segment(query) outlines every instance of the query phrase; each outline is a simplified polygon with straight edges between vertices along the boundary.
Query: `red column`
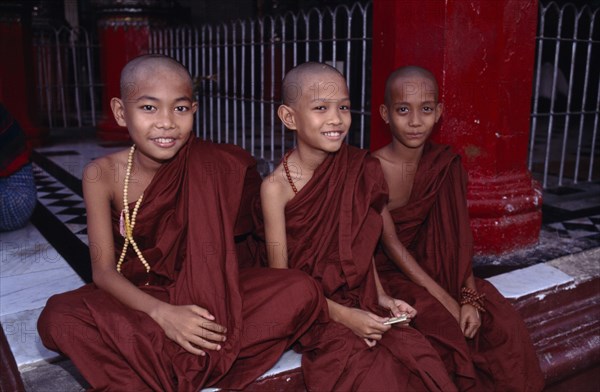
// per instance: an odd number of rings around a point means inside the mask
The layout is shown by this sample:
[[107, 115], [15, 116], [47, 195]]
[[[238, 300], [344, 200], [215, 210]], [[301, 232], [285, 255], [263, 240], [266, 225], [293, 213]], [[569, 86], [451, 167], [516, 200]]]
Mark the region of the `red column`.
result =
[[481, 253], [500, 253], [537, 243], [541, 224], [541, 190], [538, 183], [533, 180], [526, 166], [537, 15], [537, 0], [509, 0], [501, 1], [479, 0], [405, 0], [401, 1], [375, 0], [373, 11], [373, 66], [371, 148], [376, 150], [390, 141], [389, 134], [378, 113], [378, 107], [382, 103], [385, 80], [388, 74], [397, 67], [411, 64], [424, 66], [432, 71], [438, 79], [445, 108], [439, 127], [434, 136], [437, 141], [452, 145], [461, 155], [469, 176], [468, 200], [476, 252]]
[[126, 128], [120, 127], [114, 119], [110, 106], [110, 100], [114, 97], [120, 97], [119, 84], [121, 70], [128, 61], [140, 55], [148, 53], [150, 25], [148, 17], [139, 16], [133, 17], [124, 10], [122, 14], [111, 14], [100, 19], [98, 23], [100, 51], [100, 61], [101, 77], [104, 85], [102, 96], [102, 119], [98, 126], [98, 136], [104, 140], [128, 140], [129, 136]]
[[95, 10], [101, 15], [98, 21], [98, 27], [100, 50], [100, 65], [102, 81], [104, 85], [102, 99], [102, 118], [98, 127], [98, 136], [105, 140], [128, 140], [129, 136], [126, 129], [118, 126], [115, 121], [110, 106], [110, 99], [120, 96], [119, 85], [120, 73], [125, 64], [130, 60], [149, 51], [149, 38], [152, 27], [163, 27], [171, 23], [188, 23], [189, 21], [185, 15], [185, 9], [176, 8], [176, 3], [171, 0], [127, 0], [126, 2], [110, 0], [92, 0]]
[[0, 5], [0, 50], [2, 54], [0, 62], [0, 100], [22, 127], [32, 145], [39, 145], [47, 134], [48, 130], [37, 125], [35, 120], [36, 105], [32, 56], [33, 53], [30, 8], [19, 4], [13, 5], [9, 4]]

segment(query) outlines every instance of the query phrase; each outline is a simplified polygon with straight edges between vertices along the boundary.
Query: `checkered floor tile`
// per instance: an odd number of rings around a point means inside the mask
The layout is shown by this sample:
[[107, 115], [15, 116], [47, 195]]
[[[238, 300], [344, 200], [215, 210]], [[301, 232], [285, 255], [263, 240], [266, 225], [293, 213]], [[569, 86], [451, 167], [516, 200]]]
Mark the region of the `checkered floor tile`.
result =
[[548, 224], [548, 227], [555, 230], [561, 237], [578, 238], [600, 236], [600, 215], [595, 215], [597, 216], [586, 217]]
[[37, 188], [38, 197], [38, 201], [43, 205], [63, 223], [74, 234], [83, 242], [88, 243], [85, 208], [84, 203], [82, 198], [57, 180], [39, 166], [34, 163], [34, 175]]

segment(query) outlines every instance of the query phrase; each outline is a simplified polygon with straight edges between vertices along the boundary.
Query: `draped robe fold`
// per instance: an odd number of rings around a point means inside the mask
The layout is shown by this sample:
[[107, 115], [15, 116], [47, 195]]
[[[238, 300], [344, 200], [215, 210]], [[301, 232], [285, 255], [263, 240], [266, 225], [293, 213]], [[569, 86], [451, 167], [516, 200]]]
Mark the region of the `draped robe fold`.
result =
[[[382, 316], [389, 316], [389, 311], [379, 307], [372, 258], [381, 233], [382, 223], [380, 212], [387, 200], [387, 187], [378, 161], [368, 156], [367, 152], [344, 144], [338, 152], [330, 155], [317, 169], [310, 180], [285, 207], [288, 267], [304, 271], [318, 282], [327, 298], [346, 306], [366, 310]], [[302, 368], [307, 389], [312, 391], [353, 390], [376, 391], [416, 391], [420, 390], [441, 391], [456, 391], [437, 353], [422, 335], [412, 328], [393, 326], [373, 348], [369, 348], [364, 341], [345, 326], [331, 320], [324, 320], [314, 325], [301, 339], [297, 348], [302, 354]], [[255, 205], [255, 218], [258, 236], [264, 238], [264, 230], [260, 203], [258, 199]]]
[[[161, 167], [145, 191], [136, 221], [133, 235], [151, 269], [149, 275], [130, 246], [122, 270], [123, 275], [144, 291], [166, 302], [177, 305], [195, 304], [205, 308], [214, 315], [217, 322], [227, 327], [227, 338], [220, 351], [208, 351], [206, 356], [193, 356], [167, 337], [161, 327], [145, 313], [128, 308], [112, 296], [93, 284], [86, 285], [79, 289], [51, 297], [38, 321], [38, 329], [45, 345], [70, 357], [94, 390], [166, 390], [193, 391], [205, 386], [242, 389], [271, 367], [285, 350], [311, 325], [326, 305], [317, 285], [310, 279], [296, 271], [281, 271], [250, 268], [239, 272], [235, 236], [250, 232], [253, 226], [250, 202], [260, 187], [260, 177], [256, 171], [254, 159], [237, 147], [212, 143], [194, 139], [187, 142], [175, 158]], [[119, 211], [112, 210], [116, 258], [120, 255], [123, 239], [119, 232]]]
[[[389, 292], [406, 300], [420, 312], [414, 320], [414, 326], [425, 335], [439, 352], [460, 390], [537, 391], [543, 389], [543, 379], [534, 349], [523, 321], [508, 301], [486, 280], [475, 278], [477, 292], [483, 293], [486, 312], [481, 314], [482, 326], [473, 340], [466, 340], [456, 320], [441, 304], [422, 287], [413, 282], [380, 250], [375, 258], [382, 283]], [[472, 269], [473, 244], [466, 201], [467, 175], [461, 164], [460, 157], [451, 151], [449, 146], [427, 142], [415, 174], [414, 182], [408, 203], [391, 211], [398, 238], [425, 271], [455, 299], [460, 301], [460, 291]]]

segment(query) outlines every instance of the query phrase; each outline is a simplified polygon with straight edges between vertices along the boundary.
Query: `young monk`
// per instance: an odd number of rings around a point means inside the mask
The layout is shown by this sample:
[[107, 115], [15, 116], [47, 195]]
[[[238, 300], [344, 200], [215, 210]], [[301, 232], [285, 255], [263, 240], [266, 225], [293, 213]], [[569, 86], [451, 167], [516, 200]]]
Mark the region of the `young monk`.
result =
[[283, 103], [278, 110], [278, 115], [285, 126], [297, 133], [297, 147], [286, 154], [281, 164], [263, 182], [255, 213], [258, 233], [266, 242], [268, 265], [274, 268], [291, 268], [301, 270], [318, 282], [327, 298], [330, 321], [313, 326], [300, 341], [300, 350], [303, 354], [302, 367], [307, 388], [312, 391], [353, 390], [376, 391], [455, 390], [438, 355], [425, 338], [412, 328], [388, 325], [390, 318], [404, 314], [409, 318], [415, 317], [416, 311], [404, 302], [387, 295], [381, 287], [373, 262], [373, 256], [382, 228], [380, 212], [387, 199], [385, 182], [378, 161], [368, 157], [366, 151], [348, 146], [343, 141], [349, 130], [351, 122], [349, 95], [344, 77], [335, 69], [325, 64], [305, 63], [291, 70], [283, 80]]
[[383, 212], [383, 243], [385, 251], [377, 256], [377, 264], [384, 287], [393, 295], [401, 294], [421, 312], [412, 324], [427, 337], [439, 352], [460, 390], [537, 391], [543, 389], [543, 380], [537, 358], [524, 323], [506, 299], [489, 282], [474, 277], [472, 270], [472, 241], [466, 199], [466, 187], [467, 175], [461, 164], [460, 157], [447, 146], [433, 143], [428, 139], [444, 108], [438, 100], [438, 84], [430, 72], [420, 67], [410, 66], [400, 68], [391, 74], [386, 82], [385, 102], [380, 108], [381, 117], [389, 126], [393, 138], [391, 143], [374, 153], [381, 163], [389, 189], [389, 201]]
[[94, 390], [164, 390], [197, 391], [204, 386], [218, 386], [230, 389], [242, 389], [272, 366], [283, 352], [308, 328], [326, 303], [314, 281], [298, 271], [247, 269], [238, 273], [234, 237], [253, 230], [249, 202], [261, 184], [254, 160], [240, 148], [201, 141], [190, 135], [197, 105], [192, 94], [192, 80], [187, 70], [173, 59], [158, 55], [145, 55], [126, 64], [121, 76], [121, 97], [110, 100], [117, 124], [127, 127], [134, 145], [129, 149], [100, 158], [86, 167], [83, 182], [94, 283], [73, 291], [51, 297], [39, 319], [38, 328], [45, 346], [68, 355]]

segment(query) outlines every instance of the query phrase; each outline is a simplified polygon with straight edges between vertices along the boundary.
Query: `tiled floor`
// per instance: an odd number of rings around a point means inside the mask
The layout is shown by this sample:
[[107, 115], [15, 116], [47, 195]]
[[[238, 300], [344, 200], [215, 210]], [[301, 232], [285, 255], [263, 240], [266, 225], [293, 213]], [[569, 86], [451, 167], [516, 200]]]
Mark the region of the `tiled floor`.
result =
[[18, 366], [23, 367], [40, 360], [50, 360], [59, 356], [55, 353], [47, 350], [41, 344], [36, 328], [37, 319], [47, 300], [52, 295], [77, 288], [91, 279], [87, 241], [85, 210], [82, 199], [80, 180], [83, 168], [93, 158], [109, 153], [120, 148], [103, 147], [94, 143], [81, 143], [48, 147], [37, 150], [35, 156], [34, 173], [38, 194], [38, 204], [30, 223], [20, 230], [0, 233], [0, 321]]
[[38, 316], [50, 295], [74, 289], [82, 285], [83, 281], [73, 270], [60, 254], [51, 246], [34, 225], [30, 223], [23, 229], [6, 233], [0, 233], [1, 258], [0, 269], [0, 319], [17, 364], [21, 365], [45, 359], [56, 357], [56, 353], [46, 350], [41, 344], [36, 329], [36, 324]]
[[85, 208], [82, 197], [66, 187], [61, 183], [37, 165], [34, 165], [34, 175], [37, 186], [38, 198], [39, 202], [62, 222], [73, 233], [83, 242], [87, 244], [87, 235], [85, 215]]
[[[18, 366], [23, 370], [36, 361], [56, 358], [55, 354], [42, 347], [36, 331], [36, 320], [48, 297], [53, 294], [77, 288], [91, 279], [84, 208], [80, 182], [84, 166], [93, 159], [123, 148], [125, 145], [108, 145], [90, 142], [64, 143], [37, 149], [34, 155], [36, 184], [38, 188], [38, 206], [30, 224], [22, 230], [0, 234], [0, 319]], [[563, 256], [600, 246], [600, 183], [570, 184], [560, 189], [548, 190], [544, 195], [544, 222], [539, 244], [532, 248], [499, 257], [479, 257], [475, 258], [476, 274], [489, 278], [508, 297], [518, 297], [526, 291], [536, 290], [569, 282], [570, 276], [548, 265], [542, 263]]]

